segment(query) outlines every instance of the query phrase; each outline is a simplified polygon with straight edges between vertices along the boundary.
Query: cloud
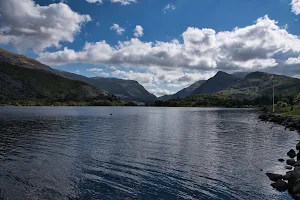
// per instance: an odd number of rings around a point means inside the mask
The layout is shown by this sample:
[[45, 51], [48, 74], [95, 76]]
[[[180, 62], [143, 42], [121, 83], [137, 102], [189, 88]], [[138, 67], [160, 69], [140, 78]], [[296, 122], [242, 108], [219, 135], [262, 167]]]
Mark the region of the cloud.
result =
[[80, 70], [77, 69], [72, 72], [79, 75], [80, 75]]
[[[121, 3], [119, 4], [126, 6], [124, 5], [129, 5], [133, 3], [135, 3], [138, 1], [136, 0], [110, 0], [111, 3]], [[103, 0], [85, 0], [89, 3], [97, 3], [97, 2], [101, 4], [103, 3]]]
[[196, 72], [215, 72], [219, 70], [230, 71], [242, 71], [265, 70], [274, 68], [285, 63], [286, 59], [300, 54], [300, 40], [298, 36], [288, 33], [285, 27], [278, 27], [276, 20], [271, 20], [267, 15], [256, 20], [255, 24], [241, 28], [238, 27], [231, 31], [217, 32], [212, 29], [201, 29], [193, 27], [189, 27], [182, 33], [183, 43], [176, 40], [165, 42], [160, 41], [152, 42], [144, 42], [136, 38], [133, 38], [127, 41], [120, 41], [117, 46], [112, 46], [103, 41], [92, 43], [87, 42], [81, 51], [76, 51], [66, 48], [63, 50], [55, 52], [44, 52], [39, 54], [38, 60], [49, 65], [61, 65], [71, 63], [98, 64], [133, 67], [137, 67], [147, 69], [153, 68], [162, 69], [166, 71], [173, 71], [178, 69], [193, 70]]
[[101, 72], [100, 74], [99, 72], [99, 76], [106, 77], [110, 77], [111, 75], [109, 73], [105, 72]]
[[85, 0], [89, 3], [97, 3], [97, 2], [101, 4], [103, 3], [103, 0]]
[[175, 93], [176, 92], [165, 89], [157, 88], [153, 88], [155, 89], [148, 89], [148, 91], [158, 97], [160, 97], [166, 95], [170, 95]]
[[175, 10], [176, 8], [176, 6], [171, 4], [166, 5], [162, 10], [164, 13], [167, 13], [168, 10]]
[[122, 35], [125, 30], [125, 29], [121, 27], [117, 24], [112, 24], [114, 25], [110, 27], [110, 30], [112, 30], [116, 31], [117, 35]]
[[54, 3], [47, 6], [41, 6], [37, 4], [32, 0], [5, 0], [0, 2], [0, 44], [9, 44], [14, 46], [18, 51], [24, 51], [28, 49], [32, 49], [37, 52], [39, 52], [49, 47], [54, 47], [59, 48], [62, 42], [73, 42], [76, 34], [79, 33], [83, 24], [91, 20], [90, 15], [82, 15], [73, 11], [69, 6], [63, 3]]
[[285, 63], [288, 65], [300, 65], [300, 56], [298, 57], [292, 57], [288, 58], [288, 59]]
[[299, 15], [300, 13], [300, 0], [292, 0], [291, 4], [292, 8], [292, 12], [297, 15]]
[[144, 30], [142, 26], [138, 25], [137, 25], [134, 30], [134, 35], [136, 38], [141, 37], [142, 37], [144, 33], [143, 34], [143, 30]]
[[138, 2], [136, 1], [138, 0], [111, 0], [112, 3], [120, 3], [122, 5], [128, 5], [134, 3]]
[[102, 72], [103, 70], [104, 69], [96, 68], [90, 68], [92, 69], [87, 69], [88, 72]]
[[129, 71], [116, 70], [110, 74], [113, 74], [111, 75], [117, 78], [121, 78], [129, 80], [135, 80], [139, 82], [141, 84], [146, 86], [150, 86], [153, 85], [153, 75], [148, 73], [135, 72], [131, 70]]

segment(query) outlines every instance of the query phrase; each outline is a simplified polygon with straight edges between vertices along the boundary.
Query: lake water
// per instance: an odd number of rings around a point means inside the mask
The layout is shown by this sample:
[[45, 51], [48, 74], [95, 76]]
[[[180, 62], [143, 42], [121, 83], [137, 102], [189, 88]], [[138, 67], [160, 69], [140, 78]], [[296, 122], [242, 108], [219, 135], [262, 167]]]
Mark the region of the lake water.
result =
[[280, 193], [272, 189], [265, 172], [277, 172], [284, 173], [284, 163], [278, 163], [277, 158], [286, 158], [286, 152], [295, 146], [299, 137], [298, 133], [285, 130], [280, 126], [270, 123], [263, 123], [258, 120], [258, 111], [241, 109], [187, 108], [117, 107], [0, 107], [0, 199], [148, 199], [203, 199], [280, 200], [291, 199], [287, 193]]

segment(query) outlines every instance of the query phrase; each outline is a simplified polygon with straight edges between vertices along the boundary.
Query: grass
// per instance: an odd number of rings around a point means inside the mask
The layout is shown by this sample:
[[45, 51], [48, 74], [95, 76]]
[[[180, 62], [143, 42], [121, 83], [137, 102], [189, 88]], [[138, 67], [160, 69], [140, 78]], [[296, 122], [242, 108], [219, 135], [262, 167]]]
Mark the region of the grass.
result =
[[290, 111], [285, 113], [285, 115], [295, 115], [300, 116], [300, 109], [292, 111]]

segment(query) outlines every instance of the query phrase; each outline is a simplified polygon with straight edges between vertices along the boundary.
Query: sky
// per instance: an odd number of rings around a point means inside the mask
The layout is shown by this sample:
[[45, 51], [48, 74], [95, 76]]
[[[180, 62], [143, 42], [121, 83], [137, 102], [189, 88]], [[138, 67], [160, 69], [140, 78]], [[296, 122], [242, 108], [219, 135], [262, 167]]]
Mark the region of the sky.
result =
[[97, 76], [137, 80], [141, 84], [149, 91], [158, 96], [174, 93], [186, 87], [199, 80], [206, 80], [214, 75], [219, 71], [224, 71], [230, 73], [242, 71], [263, 71], [300, 78], [300, 0], [254, 0], [248, 1], [234, 0], [87, 0], [5, 0], [0, 2], [0, 47], [13, 52], [26, 55], [52, 67], [90, 77]]

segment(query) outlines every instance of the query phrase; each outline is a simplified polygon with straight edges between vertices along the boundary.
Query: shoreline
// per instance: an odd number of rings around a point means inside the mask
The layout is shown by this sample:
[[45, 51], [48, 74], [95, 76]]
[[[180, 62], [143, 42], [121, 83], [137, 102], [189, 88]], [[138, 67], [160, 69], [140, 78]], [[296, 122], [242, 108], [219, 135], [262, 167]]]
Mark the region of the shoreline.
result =
[[277, 124], [282, 125], [287, 129], [288, 129], [291, 131], [298, 131], [299, 134], [300, 132], [300, 116], [293, 116], [280, 114], [268, 113], [264, 113], [259, 116], [259, 120], [260, 119], [263, 121], [267, 121], [272, 122]]
[[[288, 159], [283, 159], [281, 158], [277, 160], [280, 162], [286, 162], [286, 166], [285, 168], [291, 171], [287, 171], [285, 175], [270, 173], [266, 173], [269, 179], [273, 182], [271, 185], [273, 188], [280, 192], [288, 191], [292, 198], [296, 200], [300, 200], [300, 141], [295, 148], [296, 150], [292, 149], [288, 151], [286, 155], [287, 155]], [[300, 116], [286, 116], [281, 114], [267, 113], [263, 113], [258, 117], [263, 121], [272, 122], [283, 126], [291, 131], [298, 131], [300, 134]]]

